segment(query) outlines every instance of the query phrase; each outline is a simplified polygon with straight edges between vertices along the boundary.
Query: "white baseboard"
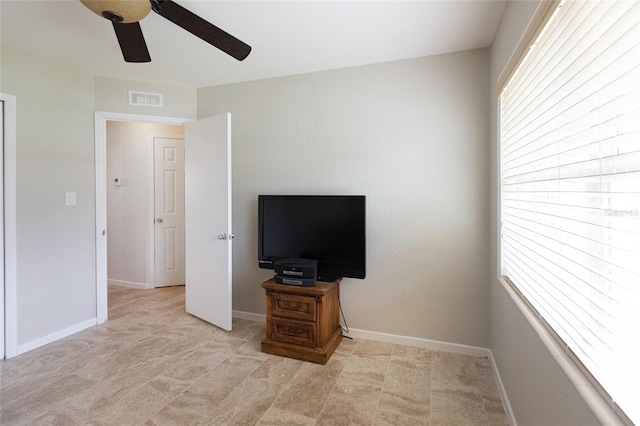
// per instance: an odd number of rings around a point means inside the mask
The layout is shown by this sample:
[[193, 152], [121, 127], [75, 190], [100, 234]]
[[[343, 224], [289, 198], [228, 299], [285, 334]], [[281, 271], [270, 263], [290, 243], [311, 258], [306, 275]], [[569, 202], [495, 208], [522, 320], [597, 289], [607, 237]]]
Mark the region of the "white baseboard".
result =
[[232, 313], [232, 317], [235, 318], [248, 320], [258, 322], [266, 323], [266, 315], [262, 314], [250, 313], [252, 312], [239, 311], [233, 310]]
[[97, 324], [96, 317], [83, 322], [32, 341], [18, 346], [18, 355], [63, 338], [91, 327]]
[[491, 352], [490, 359], [494, 376], [497, 386], [499, 392], [505, 409], [506, 414], [511, 426], [517, 426], [515, 415], [510, 404], [510, 402], [496, 363], [492, 353]]
[[397, 335], [350, 328], [348, 335], [352, 337], [410, 346], [418, 347], [428, 349], [474, 356], [491, 357], [491, 352], [489, 349], [466, 345], [433, 340], [428, 339]]
[[131, 281], [114, 280], [108, 279], [108, 285], [112, 285], [129, 288], [138, 289], [149, 289], [154, 288], [149, 283], [129, 282]]

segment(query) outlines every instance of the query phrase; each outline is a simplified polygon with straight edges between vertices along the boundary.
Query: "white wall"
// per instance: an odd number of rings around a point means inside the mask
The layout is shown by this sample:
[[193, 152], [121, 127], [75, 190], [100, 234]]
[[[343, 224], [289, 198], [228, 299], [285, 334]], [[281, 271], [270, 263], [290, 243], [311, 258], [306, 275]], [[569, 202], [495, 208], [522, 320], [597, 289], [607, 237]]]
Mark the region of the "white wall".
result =
[[424, 58], [208, 88], [198, 89], [198, 117], [232, 112], [233, 166], [233, 226], [235, 235], [233, 257], [233, 309], [261, 313], [265, 312], [265, 296], [259, 284], [274, 273], [257, 267], [257, 194], [363, 194], [367, 196], [367, 279], [345, 279], [341, 288], [342, 305], [349, 325], [353, 328], [488, 347], [488, 268], [489, 178], [488, 49]]
[[[17, 96], [17, 252], [18, 350], [25, 350], [52, 336], [87, 325], [96, 317], [96, 306], [93, 165], [94, 161], [93, 140], [94, 81], [91, 76], [3, 48], [2, 53], [1, 85], [3, 93]], [[76, 192], [77, 206], [65, 206], [65, 192]]]
[[[149, 261], [154, 249], [150, 245], [151, 238], [153, 212], [150, 205], [153, 195], [152, 179], [153, 173], [153, 136], [184, 138], [184, 127], [178, 126], [116, 121], [107, 121], [107, 213], [108, 245], [108, 279], [135, 286], [144, 287], [151, 287]], [[122, 186], [116, 186], [113, 181], [116, 177], [120, 179]]]
[[498, 204], [498, 166], [496, 118], [497, 105], [495, 93], [498, 79], [538, 5], [538, 1], [510, 1], [507, 6], [491, 49], [491, 156], [492, 188], [490, 261], [491, 273], [491, 309], [490, 314], [491, 348], [518, 424], [522, 426], [531, 425], [597, 425], [599, 422], [548, 350], [498, 280], [497, 254]]

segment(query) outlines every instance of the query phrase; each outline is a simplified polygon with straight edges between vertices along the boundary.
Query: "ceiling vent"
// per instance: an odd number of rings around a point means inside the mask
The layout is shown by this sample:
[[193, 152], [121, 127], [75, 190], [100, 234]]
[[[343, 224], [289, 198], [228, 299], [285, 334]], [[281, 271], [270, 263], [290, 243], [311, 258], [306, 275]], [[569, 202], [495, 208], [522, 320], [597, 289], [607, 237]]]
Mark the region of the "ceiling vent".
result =
[[159, 107], [163, 107], [163, 93], [155, 93], [135, 91], [128, 91], [129, 105]]

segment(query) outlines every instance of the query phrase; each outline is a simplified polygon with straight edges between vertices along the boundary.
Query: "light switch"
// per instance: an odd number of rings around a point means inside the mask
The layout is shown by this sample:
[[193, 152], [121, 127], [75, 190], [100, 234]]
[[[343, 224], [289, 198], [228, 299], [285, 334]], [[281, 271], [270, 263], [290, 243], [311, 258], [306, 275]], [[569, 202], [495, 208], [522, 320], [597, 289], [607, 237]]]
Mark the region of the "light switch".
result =
[[76, 192], [67, 192], [66, 195], [66, 204], [67, 206], [76, 205]]

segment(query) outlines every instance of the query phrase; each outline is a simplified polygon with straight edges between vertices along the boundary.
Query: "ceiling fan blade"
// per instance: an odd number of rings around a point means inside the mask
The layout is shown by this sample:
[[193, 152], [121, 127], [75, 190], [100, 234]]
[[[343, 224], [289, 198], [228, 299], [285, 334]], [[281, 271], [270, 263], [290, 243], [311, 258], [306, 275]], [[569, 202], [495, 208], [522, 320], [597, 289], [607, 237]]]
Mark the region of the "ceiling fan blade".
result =
[[152, 8], [155, 12], [177, 25], [207, 42], [240, 61], [244, 60], [249, 54], [251, 50], [250, 46], [193, 13], [174, 2], [170, 0], [151, 0]]
[[151, 60], [142, 31], [139, 22], [129, 23], [121, 23], [113, 22], [113, 26], [125, 61], [137, 63], [144, 62], [150, 62]]

